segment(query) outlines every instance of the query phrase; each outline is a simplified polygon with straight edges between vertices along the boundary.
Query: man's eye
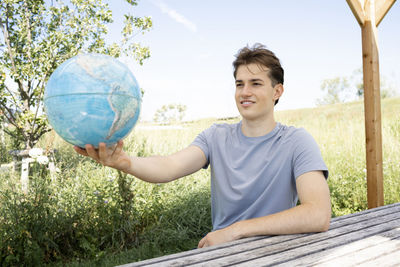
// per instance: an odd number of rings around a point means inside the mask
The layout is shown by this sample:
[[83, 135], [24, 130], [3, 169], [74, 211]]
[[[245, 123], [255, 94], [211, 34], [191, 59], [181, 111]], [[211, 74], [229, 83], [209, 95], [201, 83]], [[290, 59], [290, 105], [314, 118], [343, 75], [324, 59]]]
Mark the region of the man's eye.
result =
[[242, 84], [236, 84], [236, 87], [242, 87], [244, 85]]

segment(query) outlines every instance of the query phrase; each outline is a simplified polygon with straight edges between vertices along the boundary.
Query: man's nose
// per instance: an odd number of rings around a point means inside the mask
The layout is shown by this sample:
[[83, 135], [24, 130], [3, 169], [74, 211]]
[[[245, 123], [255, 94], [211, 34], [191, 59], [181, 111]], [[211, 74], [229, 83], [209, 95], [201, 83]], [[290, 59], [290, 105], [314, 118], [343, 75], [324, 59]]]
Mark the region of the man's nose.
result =
[[242, 95], [246, 95], [247, 96], [252, 94], [251, 87], [247, 84], [246, 84], [243, 86]]

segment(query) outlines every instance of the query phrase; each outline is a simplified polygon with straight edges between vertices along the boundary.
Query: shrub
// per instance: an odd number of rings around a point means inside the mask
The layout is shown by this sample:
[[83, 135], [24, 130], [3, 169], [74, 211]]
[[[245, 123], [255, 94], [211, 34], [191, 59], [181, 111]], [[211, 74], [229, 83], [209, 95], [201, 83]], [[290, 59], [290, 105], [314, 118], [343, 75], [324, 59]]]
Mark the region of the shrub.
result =
[[[73, 159], [75, 153], [65, 152], [71, 148], [60, 148], [65, 154], [57, 158], [64, 160], [59, 166], [64, 166], [64, 171], [58, 174], [56, 181], [51, 181], [48, 171], [39, 170], [37, 166], [32, 166], [35, 171], [30, 178], [29, 192], [25, 194], [21, 192], [17, 175], [11, 173], [3, 176], [0, 192], [0, 265], [30, 265], [34, 266], [59, 260], [68, 260], [72, 258], [94, 258], [102, 254], [106, 250], [117, 250], [137, 244], [137, 234], [141, 232], [142, 224], [134, 205], [134, 194], [132, 188], [132, 182], [134, 178], [111, 169], [100, 166], [91, 161]], [[72, 161], [65, 160], [64, 155], [71, 155]]]

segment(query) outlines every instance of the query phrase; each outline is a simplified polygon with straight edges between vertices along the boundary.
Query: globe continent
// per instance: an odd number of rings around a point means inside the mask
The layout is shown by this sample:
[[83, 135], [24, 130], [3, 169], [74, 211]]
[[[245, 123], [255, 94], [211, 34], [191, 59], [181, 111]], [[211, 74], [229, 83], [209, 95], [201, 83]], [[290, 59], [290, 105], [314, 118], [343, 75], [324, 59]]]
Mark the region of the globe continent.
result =
[[126, 66], [112, 57], [99, 54], [80, 54], [68, 60], [59, 66], [49, 78], [44, 95], [44, 107], [50, 124], [53, 128], [63, 139], [72, 144], [82, 147], [86, 144], [93, 144], [96, 148], [99, 142], [113, 144], [127, 136], [137, 122], [140, 114], [141, 94], [140, 88], [134, 76]]

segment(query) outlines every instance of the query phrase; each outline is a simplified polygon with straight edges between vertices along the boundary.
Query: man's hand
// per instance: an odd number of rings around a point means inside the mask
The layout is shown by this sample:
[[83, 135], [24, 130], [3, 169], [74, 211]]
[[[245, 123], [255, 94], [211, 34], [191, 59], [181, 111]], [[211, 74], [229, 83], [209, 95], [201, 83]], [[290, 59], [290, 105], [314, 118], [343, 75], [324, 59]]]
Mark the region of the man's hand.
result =
[[225, 228], [208, 233], [203, 239], [201, 239], [198, 245], [198, 248], [202, 248], [216, 245], [232, 241], [241, 238], [236, 234], [237, 232], [235, 229], [235, 224], [232, 225]]
[[79, 148], [81, 147], [74, 146], [74, 150], [81, 155], [90, 157], [102, 165], [111, 167], [122, 171], [127, 172], [131, 166], [131, 162], [130, 158], [123, 150], [123, 142], [121, 139], [117, 144], [113, 146], [107, 147], [105, 143], [99, 143], [99, 148], [95, 149], [92, 145], [86, 144], [85, 149]]

